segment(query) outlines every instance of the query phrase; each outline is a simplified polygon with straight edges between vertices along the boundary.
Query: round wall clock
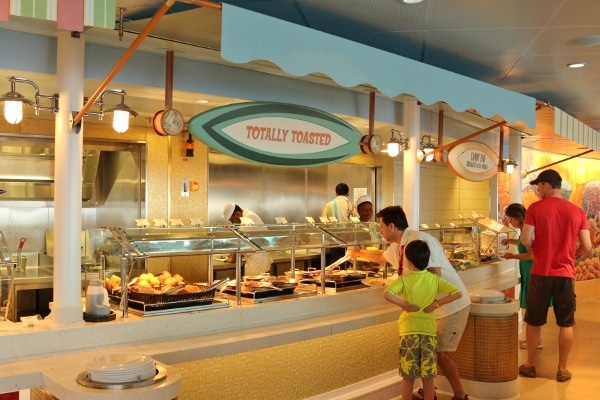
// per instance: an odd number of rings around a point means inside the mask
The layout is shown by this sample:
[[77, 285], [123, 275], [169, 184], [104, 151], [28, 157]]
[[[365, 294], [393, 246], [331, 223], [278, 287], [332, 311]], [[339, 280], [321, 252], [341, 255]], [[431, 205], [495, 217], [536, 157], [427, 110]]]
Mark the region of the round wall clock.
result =
[[369, 139], [368, 140], [368, 144], [369, 148], [373, 154], [377, 154], [381, 152], [382, 148], [382, 140], [380, 136], [376, 135], [370, 135]]
[[153, 126], [155, 130], [159, 135], [164, 136], [172, 136], [177, 135], [181, 133], [184, 127], [184, 118], [182, 114], [177, 110], [173, 109], [167, 109], [156, 113], [153, 120]]

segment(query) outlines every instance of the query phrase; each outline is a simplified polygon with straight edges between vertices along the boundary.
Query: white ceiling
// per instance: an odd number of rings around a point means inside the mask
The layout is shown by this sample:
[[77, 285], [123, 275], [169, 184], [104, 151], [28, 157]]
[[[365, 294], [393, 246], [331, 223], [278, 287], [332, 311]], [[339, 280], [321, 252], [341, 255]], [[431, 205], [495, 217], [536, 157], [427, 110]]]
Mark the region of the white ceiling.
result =
[[[600, 0], [427, 0], [415, 5], [405, 4], [400, 0], [225, 0], [225, 2], [395, 53], [412, 59], [530, 96], [556, 106], [595, 129], [600, 128]], [[170, 12], [162, 18], [141, 45], [139, 50], [163, 54], [172, 49], [177, 57], [227, 64], [219, 55], [221, 18], [220, 11], [176, 1]], [[165, 0], [117, 0], [117, 6], [123, 8], [122, 37], [115, 31], [93, 28], [85, 30], [86, 42], [127, 48]], [[142, 113], [137, 123], [149, 124], [149, 119], [155, 112], [164, 108], [164, 90], [125, 85], [128, 106]], [[524, 137], [525, 146], [571, 155], [582, 153], [581, 145], [559, 139], [550, 132], [529, 131]], [[175, 91], [172, 104], [187, 117], [198, 114], [197, 98], [206, 97], [212, 102], [207, 108], [239, 100]], [[55, 24], [11, 17], [9, 22], [0, 23], [0, 29], [10, 29], [52, 35], [56, 33]], [[286, 75], [276, 66], [267, 62], [256, 62], [237, 66], [279, 75]], [[314, 74], [300, 79], [335, 85], [328, 77]], [[594, 45], [573, 45], [573, 39], [590, 36]], [[100, 82], [86, 82], [85, 93], [93, 93]], [[574, 62], [586, 62], [586, 68], [570, 69], [565, 66]], [[11, 71], [0, 71], [6, 77]], [[114, 13], [119, 20], [118, 8]], [[29, 79], [45, 79], [41, 76]]]

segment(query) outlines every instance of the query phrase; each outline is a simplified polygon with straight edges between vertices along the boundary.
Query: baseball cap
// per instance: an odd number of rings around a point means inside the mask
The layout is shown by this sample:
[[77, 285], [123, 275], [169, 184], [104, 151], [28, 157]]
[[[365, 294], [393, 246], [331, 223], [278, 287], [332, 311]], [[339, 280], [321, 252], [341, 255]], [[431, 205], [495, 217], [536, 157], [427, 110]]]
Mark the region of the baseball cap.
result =
[[552, 184], [555, 183], [561, 183], [562, 179], [559, 173], [556, 171], [552, 169], [542, 171], [537, 178], [531, 181], [530, 182], [531, 185], [535, 185], [541, 182], [547, 182]]
[[227, 220], [229, 220], [233, 214], [235, 209], [235, 204], [231, 202], [229, 202], [225, 204], [223, 211], [222, 217]]
[[359, 197], [356, 203], [357, 206], [365, 202], [369, 202], [372, 203], [372, 201], [369, 195], [363, 195]]

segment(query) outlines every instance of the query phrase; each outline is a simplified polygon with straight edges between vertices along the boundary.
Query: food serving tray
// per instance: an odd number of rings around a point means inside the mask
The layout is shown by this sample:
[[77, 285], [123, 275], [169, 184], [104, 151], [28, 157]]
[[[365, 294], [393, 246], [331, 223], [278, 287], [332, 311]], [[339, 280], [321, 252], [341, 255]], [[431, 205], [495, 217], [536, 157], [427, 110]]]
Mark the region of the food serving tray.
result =
[[[342, 280], [335, 280], [325, 279], [325, 288], [327, 292], [338, 292], [367, 287], [363, 284], [361, 279], [353, 279], [341, 281]], [[321, 286], [321, 281], [317, 279], [312, 279], [310, 280], [302, 280], [301, 283], [313, 283], [317, 285], [317, 286]]]
[[193, 312], [231, 307], [228, 297], [214, 299], [214, 300], [211, 304], [199, 305], [181, 305], [177, 307], [169, 308], [162, 308], [155, 305], [142, 303], [134, 300], [129, 302], [129, 311], [133, 314], [145, 317], [149, 316], [164, 315], [188, 312]]
[[[215, 297], [216, 289], [194, 293], [180, 294], [155, 294], [141, 293], [133, 291], [128, 291], [128, 307], [131, 309], [141, 311], [146, 315], [156, 315], [162, 311], [175, 310], [169, 313], [191, 311], [189, 308], [207, 306], [213, 304]], [[108, 295], [115, 302], [120, 303], [121, 299], [121, 292], [113, 292]]]
[[[252, 288], [253, 290], [247, 290], [242, 287], [241, 296], [242, 301], [253, 304], [303, 297], [317, 294], [315, 285], [304, 285], [300, 284], [296, 286], [284, 287], [280, 290], [282, 291], [267, 287]], [[222, 292], [234, 296], [237, 294], [235, 287], [228, 286]]]

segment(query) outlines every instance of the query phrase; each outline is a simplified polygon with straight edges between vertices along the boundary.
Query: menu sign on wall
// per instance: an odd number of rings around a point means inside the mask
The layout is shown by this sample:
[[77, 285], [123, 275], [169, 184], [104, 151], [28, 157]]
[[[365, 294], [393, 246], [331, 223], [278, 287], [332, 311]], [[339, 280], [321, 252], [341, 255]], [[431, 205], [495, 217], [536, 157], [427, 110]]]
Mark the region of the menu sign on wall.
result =
[[262, 102], [249, 102], [229, 105], [215, 108], [195, 116], [189, 122], [188, 130], [208, 146], [233, 157], [266, 164], [284, 166], [301, 167], [331, 164], [348, 158], [358, 153], [360, 148], [359, 143], [363, 134], [345, 121], [331, 114], [308, 107], [284, 103]]
[[494, 150], [484, 143], [473, 141], [469, 141], [458, 144], [450, 149], [448, 155], [448, 165], [451, 170], [462, 178], [472, 181], [483, 181], [488, 180], [497, 174], [499, 159]]

